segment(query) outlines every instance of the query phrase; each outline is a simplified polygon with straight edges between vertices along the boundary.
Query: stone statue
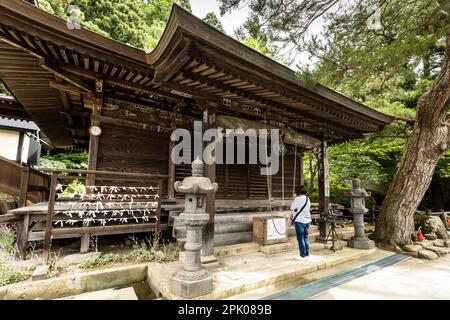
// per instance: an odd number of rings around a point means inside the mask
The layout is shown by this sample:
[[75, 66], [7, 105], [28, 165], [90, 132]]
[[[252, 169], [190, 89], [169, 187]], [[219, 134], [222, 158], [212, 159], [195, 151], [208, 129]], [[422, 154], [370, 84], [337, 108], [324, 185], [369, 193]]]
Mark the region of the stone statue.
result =
[[374, 242], [366, 237], [365, 233], [364, 222], [364, 214], [368, 212], [368, 210], [365, 205], [365, 199], [370, 197], [370, 192], [368, 192], [364, 189], [361, 188], [361, 183], [359, 178], [354, 178], [352, 182], [352, 190], [346, 193], [346, 196], [350, 197], [351, 204], [349, 210], [353, 215], [353, 222], [355, 230], [355, 235], [346, 243], [350, 247], [360, 249], [371, 249], [375, 247]]
[[200, 259], [202, 244], [202, 232], [203, 226], [207, 224], [210, 216], [205, 212], [206, 206], [206, 194], [218, 192], [218, 183], [211, 183], [210, 179], [203, 176], [204, 168], [203, 162], [197, 158], [192, 164], [192, 176], [186, 178], [181, 182], [177, 181], [174, 185], [176, 191], [185, 194], [185, 211], [180, 214], [180, 218], [185, 222], [186, 230], [185, 256], [183, 269], [180, 270], [173, 274], [170, 283], [171, 290], [173, 294], [187, 298], [192, 298], [212, 292], [212, 277], [208, 270], [202, 268]]

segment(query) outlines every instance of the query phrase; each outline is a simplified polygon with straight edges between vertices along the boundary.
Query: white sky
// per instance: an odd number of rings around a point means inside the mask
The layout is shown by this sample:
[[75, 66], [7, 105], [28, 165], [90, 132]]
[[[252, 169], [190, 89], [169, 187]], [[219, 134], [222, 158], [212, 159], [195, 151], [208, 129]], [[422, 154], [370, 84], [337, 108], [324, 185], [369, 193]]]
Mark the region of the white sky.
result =
[[[220, 17], [219, 3], [215, 0], [190, 0], [193, 14], [202, 19], [204, 18], [207, 13], [214, 12], [222, 23], [226, 33], [230, 36], [234, 36], [234, 31], [245, 21], [250, 9], [246, 7], [236, 10], [235, 10]], [[307, 53], [298, 53], [294, 58], [294, 63], [289, 67], [295, 71], [297, 64], [312, 64], [313, 62]], [[313, 34], [318, 34], [321, 32], [323, 24], [323, 20], [318, 20], [311, 25], [307, 34], [307, 36]]]
[[193, 14], [202, 19], [210, 12], [214, 12], [221, 21], [225, 30], [228, 35], [234, 35], [234, 30], [238, 28], [246, 19], [249, 9], [245, 8], [228, 13], [221, 17], [218, 2], [215, 0], [190, 0], [192, 8]]

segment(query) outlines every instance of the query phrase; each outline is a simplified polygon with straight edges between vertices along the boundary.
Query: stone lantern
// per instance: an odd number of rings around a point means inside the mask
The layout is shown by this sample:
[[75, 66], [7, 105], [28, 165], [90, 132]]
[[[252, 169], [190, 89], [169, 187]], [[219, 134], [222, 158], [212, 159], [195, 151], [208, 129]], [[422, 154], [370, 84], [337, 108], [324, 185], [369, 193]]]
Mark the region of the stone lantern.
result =
[[353, 215], [353, 222], [355, 230], [355, 234], [352, 238], [348, 240], [347, 245], [350, 247], [358, 249], [366, 249], [366, 250], [374, 248], [375, 245], [373, 241], [366, 237], [365, 233], [364, 222], [364, 214], [368, 212], [368, 210], [365, 206], [365, 199], [370, 197], [370, 192], [368, 192], [364, 189], [361, 188], [361, 184], [360, 179], [356, 178], [352, 180], [352, 190], [346, 193], [346, 196], [350, 197], [351, 201], [350, 211]]
[[211, 183], [209, 178], [203, 177], [204, 165], [202, 161], [197, 158], [192, 164], [192, 176], [186, 178], [181, 182], [177, 181], [174, 186], [176, 191], [185, 194], [185, 211], [181, 213], [179, 217], [184, 220], [186, 228], [185, 258], [183, 268], [174, 273], [171, 278], [170, 285], [172, 294], [186, 298], [192, 298], [212, 292], [212, 277], [208, 270], [204, 269], [201, 265], [202, 231], [203, 227], [208, 223], [209, 215], [205, 212], [206, 206], [206, 194], [217, 192], [218, 187], [218, 183]]

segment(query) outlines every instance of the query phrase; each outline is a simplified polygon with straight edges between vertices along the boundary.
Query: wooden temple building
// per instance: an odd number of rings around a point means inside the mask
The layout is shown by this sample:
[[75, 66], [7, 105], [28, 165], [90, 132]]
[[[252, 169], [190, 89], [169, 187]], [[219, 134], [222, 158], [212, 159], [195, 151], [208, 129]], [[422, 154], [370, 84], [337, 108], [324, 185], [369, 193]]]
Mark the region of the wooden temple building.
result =
[[[0, 105], [0, 115], [33, 120], [41, 130], [41, 138], [57, 149], [88, 149], [90, 170], [159, 174], [167, 176], [162, 189], [163, 199], [177, 199], [173, 184], [190, 174], [190, 165], [173, 165], [170, 154], [175, 142], [170, 142], [170, 134], [176, 127], [192, 130], [194, 121], [203, 121], [204, 128], [219, 127], [236, 128], [241, 121], [259, 128], [280, 128], [287, 150], [283, 158], [283, 166], [268, 184], [265, 176], [260, 175], [259, 164], [206, 165], [206, 175], [219, 184], [218, 194], [209, 197], [207, 210], [212, 218], [205, 231], [207, 239], [212, 237], [214, 228], [215, 199], [249, 201], [267, 199], [269, 195], [274, 198], [291, 198], [294, 185], [303, 182], [303, 151], [315, 149], [319, 162], [319, 212], [326, 213], [329, 205], [328, 171], [326, 153], [327, 146], [362, 137], [366, 133], [379, 131], [394, 119], [320, 85], [304, 86], [297, 78], [293, 71], [255, 51], [215, 29], [181, 8], [174, 5], [168, 24], [158, 45], [153, 51], [147, 52], [115, 41], [82, 28], [68, 28], [66, 21], [45, 12], [27, 1], [15, 0], [0, 0], [0, 78], [15, 98], [14, 107]], [[101, 135], [92, 135], [88, 129], [92, 126], [101, 127]]]

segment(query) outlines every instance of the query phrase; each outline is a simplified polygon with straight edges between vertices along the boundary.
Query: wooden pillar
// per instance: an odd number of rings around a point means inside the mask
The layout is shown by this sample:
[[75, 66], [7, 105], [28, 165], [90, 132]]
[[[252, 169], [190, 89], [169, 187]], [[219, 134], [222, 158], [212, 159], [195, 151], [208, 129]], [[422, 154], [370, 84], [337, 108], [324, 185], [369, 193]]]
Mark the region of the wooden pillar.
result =
[[[175, 141], [169, 141], [168, 170], [168, 178], [167, 191], [168, 199], [175, 199], [175, 192], [174, 187], [175, 179], [176, 169], [175, 165], [172, 160], [172, 151], [175, 145]], [[171, 130], [175, 130], [177, 126], [176, 126], [175, 122], [171, 124]]]
[[20, 190], [20, 194], [18, 204], [19, 208], [22, 207], [26, 206], [28, 190], [30, 171], [30, 170], [28, 166], [23, 166], [22, 170], [21, 181]]
[[[322, 217], [328, 214], [329, 204], [330, 198], [329, 177], [329, 173], [327, 153], [327, 141], [323, 137], [318, 154], [318, 173], [319, 195], [319, 213]], [[329, 231], [329, 224], [324, 222], [319, 222], [319, 235], [316, 241], [325, 241]]]
[[[206, 261], [202, 261], [206, 263], [216, 261], [213, 257], [214, 253], [214, 235], [215, 213], [215, 193], [211, 194], [208, 194], [206, 200], [206, 211], [209, 215], [209, 220], [204, 229], [203, 240], [202, 253], [202, 257], [208, 257]], [[215, 118], [215, 112], [209, 107], [205, 107], [203, 114], [203, 130], [216, 127]], [[216, 166], [215, 162], [212, 164], [205, 164], [205, 176], [211, 180], [211, 182], [216, 182]], [[209, 144], [206, 141], [205, 144]]]
[[[299, 183], [300, 185], [304, 185], [305, 181], [304, 180], [304, 151], [301, 151], [299, 154], [298, 159], [299, 177]], [[311, 189], [310, 192], [312, 191]]]
[[[100, 75], [96, 80], [96, 91], [94, 96], [90, 96], [86, 97], [88, 102], [87, 104], [85, 100], [85, 107], [90, 107], [92, 110], [91, 127], [100, 127], [100, 121], [93, 119], [97, 116], [100, 116], [103, 105], [103, 80]], [[88, 155], [88, 170], [96, 170], [97, 168], [98, 153], [99, 143], [100, 136], [96, 135], [90, 134], [89, 150]], [[80, 253], [85, 253], [89, 252], [89, 244], [90, 234], [84, 232], [81, 236], [81, 242]], [[89, 186], [95, 185], [95, 175], [87, 175], [86, 185]]]
[[43, 260], [44, 264], [47, 264], [51, 247], [51, 243], [53, 224], [53, 218], [54, 208], [56, 197], [56, 189], [58, 176], [58, 172], [52, 172], [50, 187], [50, 192], [48, 204], [48, 209], [47, 213], [44, 239], [43, 254]]
[[[17, 252], [19, 259], [24, 260], [26, 257], [26, 252], [28, 239], [29, 227], [29, 214], [23, 215], [23, 220], [17, 223], [17, 242], [16, 240], [17, 248]], [[28, 166], [24, 166], [22, 170], [20, 193], [18, 204], [18, 208], [26, 206], [28, 189], [29, 182], [30, 170]]]
[[22, 151], [24, 139], [24, 132], [20, 131], [22, 132], [19, 132], [18, 146], [17, 147], [16, 162], [21, 165]]

